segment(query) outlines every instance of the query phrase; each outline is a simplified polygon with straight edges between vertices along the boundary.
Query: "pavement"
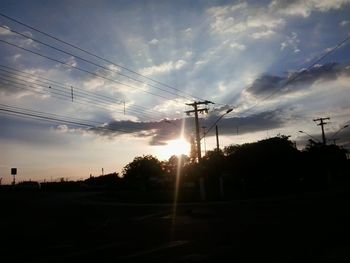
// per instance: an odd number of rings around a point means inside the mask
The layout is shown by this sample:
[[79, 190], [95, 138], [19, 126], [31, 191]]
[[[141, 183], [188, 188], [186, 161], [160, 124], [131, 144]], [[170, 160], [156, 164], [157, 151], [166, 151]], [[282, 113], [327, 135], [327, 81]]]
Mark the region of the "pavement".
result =
[[1, 230], [1, 239], [0, 254], [3, 262], [55, 262], [92, 260], [98, 262], [139, 262], [143, 261], [162, 262], [256, 262], [264, 260], [270, 262], [350, 262], [350, 220], [348, 195], [344, 192], [314, 193], [293, 195], [277, 198], [253, 199], [235, 201], [190, 203], [178, 204], [175, 210], [173, 204], [122, 203], [116, 200], [100, 198], [100, 193], [79, 192], [63, 193], [51, 193], [39, 192], [0, 192], [1, 210], [0, 222]]

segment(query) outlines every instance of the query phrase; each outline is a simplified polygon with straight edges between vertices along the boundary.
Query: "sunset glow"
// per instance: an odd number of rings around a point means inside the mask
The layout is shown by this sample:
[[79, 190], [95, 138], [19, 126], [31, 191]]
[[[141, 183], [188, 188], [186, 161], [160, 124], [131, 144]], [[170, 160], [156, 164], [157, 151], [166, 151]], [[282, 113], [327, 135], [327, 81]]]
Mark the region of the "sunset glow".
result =
[[180, 139], [172, 140], [168, 142], [168, 144], [160, 149], [157, 155], [161, 158], [159, 159], [169, 159], [172, 155], [176, 155], [177, 156], [182, 154], [189, 155], [190, 149], [190, 143], [185, 140], [186, 139], [181, 138]]

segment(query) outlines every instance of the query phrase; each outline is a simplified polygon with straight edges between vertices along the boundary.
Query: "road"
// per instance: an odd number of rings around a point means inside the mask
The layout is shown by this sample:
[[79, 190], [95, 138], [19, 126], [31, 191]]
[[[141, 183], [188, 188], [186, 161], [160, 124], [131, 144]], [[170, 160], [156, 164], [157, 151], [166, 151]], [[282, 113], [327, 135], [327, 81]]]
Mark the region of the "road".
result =
[[101, 197], [99, 193], [0, 192], [1, 208], [1, 262], [55, 262], [92, 260], [96, 262], [210, 262], [214, 261], [221, 262], [256, 262], [264, 260], [270, 262], [350, 262], [350, 226], [349, 201], [347, 192], [337, 191], [329, 193], [314, 193], [287, 196], [282, 198], [271, 198], [224, 202], [178, 204], [175, 218], [173, 204], [152, 204], [120, 203], [115, 200]]

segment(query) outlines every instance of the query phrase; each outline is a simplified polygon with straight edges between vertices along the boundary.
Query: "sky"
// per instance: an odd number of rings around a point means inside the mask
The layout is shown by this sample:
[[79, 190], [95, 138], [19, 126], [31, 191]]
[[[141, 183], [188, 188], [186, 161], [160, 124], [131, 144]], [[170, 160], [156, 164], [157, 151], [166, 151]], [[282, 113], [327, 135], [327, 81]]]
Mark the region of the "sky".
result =
[[[201, 131], [209, 128], [222, 116], [218, 124], [221, 147], [261, 140], [281, 134], [289, 136], [301, 150], [311, 137], [321, 141], [321, 129], [313, 119], [328, 118], [325, 132], [328, 140], [335, 139], [337, 144], [350, 148], [350, 128], [341, 128], [350, 123], [350, 39], [350, 0], [182, 1], [30, 1], [2, 0], [0, 6], [0, 174], [3, 183], [11, 183], [10, 167], [18, 168], [17, 181], [26, 180], [53, 181], [62, 178], [77, 180], [105, 173], [122, 172], [123, 167], [137, 156], [151, 154], [164, 161], [184, 146], [177, 139], [181, 137], [188, 141], [196, 133], [193, 115], [184, 113], [193, 109], [189, 104], [199, 100], [214, 102], [200, 107], [208, 109], [208, 113], [199, 114]], [[202, 149], [211, 150], [216, 146], [215, 129], [211, 129], [202, 141]], [[234, 110], [225, 115], [228, 109]]]

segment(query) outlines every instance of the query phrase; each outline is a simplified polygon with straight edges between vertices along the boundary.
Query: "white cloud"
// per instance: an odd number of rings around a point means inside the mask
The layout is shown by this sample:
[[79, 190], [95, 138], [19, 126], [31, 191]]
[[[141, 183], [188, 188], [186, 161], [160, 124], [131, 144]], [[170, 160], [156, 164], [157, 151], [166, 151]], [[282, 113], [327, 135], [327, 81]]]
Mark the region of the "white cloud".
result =
[[16, 54], [12, 56], [12, 61], [14, 62], [18, 62], [16, 61], [22, 57], [22, 55], [20, 54]]
[[71, 58], [70, 56], [66, 63], [71, 66], [74, 67], [78, 66], [77, 65], [77, 63], [74, 57], [71, 56]]
[[277, 12], [282, 14], [289, 15], [307, 17], [314, 11], [325, 12], [329, 11], [333, 9], [338, 9], [345, 5], [350, 3], [350, 0], [292, 0], [294, 1], [286, 0], [273, 0], [269, 5], [269, 9], [273, 12]]
[[247, 8], [247, 3], [245, 2], [241, 2], [243, 3], [234, 4], [230, 6], [226, 6], [220, 7], [222, 6], [216, 7], [212, 7], [207, 10], [208, 13], [214, 16], [224, 16], [230, 13], [234, 12]]
[[248, 6], [246, 2], [242, 2], [231, 6], [230, 9], [231, 13], [232, 12], [242, 9], [247, 8], [247, 6]]
[[287, 36], [285, 41], [281, 43], [281, 50], [283, 51], [285, 48], [290, 47], [292, 50], [293, 48], [294, 53], [299, 53], [300, 51], [299, 47], [298, 46], [300, 42], [299, 37], [298, 39], [298, 34], [296, 32], [292, 32], [291, 35], [292, 36]]
[[171, 100], [165, 101], [165, 102], [154, 107], [152, 110], [163, 113], [172, 115], [175, 113], [179, 115], [180, 117], [183, 116], [183, 111], [185, 103], [188, 103], [188, 101], [184, 99], [177, 99], [175, 100]]
[[276, 29], [285, 25], [285, 20], [270, 13], [264, 8], [257, 9], [253, 7], [248, 7], [247, 3], [241, 3], [236, 5], [220, 7], [216, 7], [208, 9], [208, 13], [210, 17], [211, 21], [210, 25], [211, 29], [211, 33], [220, 35], [229, 34], [234, 34], [244, 32], [250, 32], [260, 34], [264, 34], [261, 32], [268, 32], [270, 35], [274, 33], [273, 29]]
[[224, 84], [221, 80], [218, 84], [218, 90], [221, 92], [225, 92], [227, 90], [227, 86], [225, 85]]
[[191, 51], [186, 51], [184, 57], [187, 58], [191, 58], [193, 56], [193, 52]]
[[141, 69], [141, 74], [146, 75], [151, 75], [162, 74], [170, 72], [174, 70], [178, 70], [184, 67], [187, 63], [185, 60], [180, 59], [180, 60], [175, 61], [171, 61], [163, 63], [159, 65], [148, 67]]
[[243, 51], [247, 48], [246, 47], [245, 45], [234, 42], [235, 43], [231, 43], [230, 46], [231, 48], [236, 49], [242, 51]]
[[157, 45], [159, 42], [159, 40], [154, 38], [155, 39], [153, 39], [147, 43], [154, 45]]
[[83, 86], [89, 90], [96, 90], [100, 89], [104, 86], [105, 82], [105, 81], [99, 78], [92, 78], [92, 79], [85, 81], [83, 85], [85, 85]]
[[281, 18], [277, 18], [273, 17], [269, 14], [259, 14], [255, 16], [249, 16], [246, 23], [248, 28], [261, 28], [272, 29], [276, 28], [285, 24], [285, 21]]
[[256, 32], [252, 34], [252, 38], [256, 39], [267, 38], [268, 38], [274, 34], [276, 33], [272, 30], [265, 30], [267, 31], [257, 32]]
[[187, 62], [183, 60], [179, 59], [181, 60], [176, 61], [174, 65], [174, 67], [177, 71], [178, 70], [185, 66]]
[[349, 24], [350, 22], [349, 20], [344, 20], [339, 23], [339, 25], [343, 27]]
[[3, 26], [5, 27], [0, 27], [0, 35], [3, 36], [15, 35], [15, 34], [8, 30], [6, 29], [11, 29], [7, 26]]
[[185, 36], [189, 38], [193, 36], [193, 32], [192, 28], [188, 28], [183, 31], [185, 35]]
[[117, 72], [121, 72], [121, 68], [114, 65], [108, 65], [107, 68], [113, 71]]

